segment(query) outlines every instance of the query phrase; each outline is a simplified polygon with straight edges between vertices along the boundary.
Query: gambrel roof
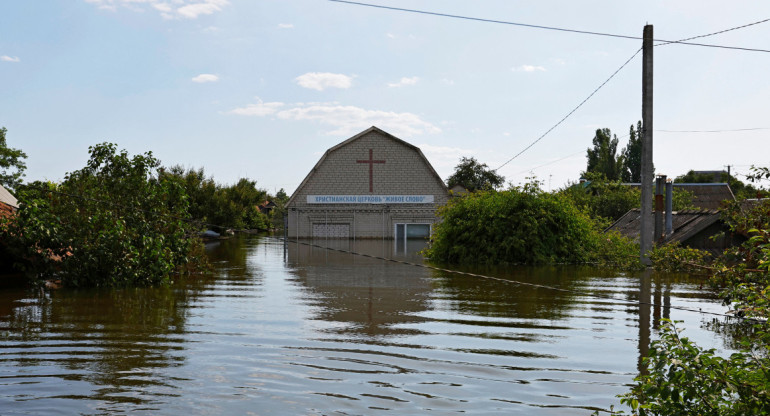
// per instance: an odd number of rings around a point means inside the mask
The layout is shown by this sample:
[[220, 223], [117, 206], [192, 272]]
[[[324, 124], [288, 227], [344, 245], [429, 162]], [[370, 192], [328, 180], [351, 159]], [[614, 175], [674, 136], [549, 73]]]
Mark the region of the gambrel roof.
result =
[[296, 196], [302, 191], [319, 168], [332, 153], [354, 142], [370, 133], [374, 132], [387, 139], [391, 140], [416, 152], [436, 181], [444, 191], [444, 193], [449, 193], [444, 182], [418, 147], [394, 136], [375, 126], [369, 128], [342, 142], [328, 149], [303, 180], [294, 192], [286, 205], [288, 206], [293, 203]]

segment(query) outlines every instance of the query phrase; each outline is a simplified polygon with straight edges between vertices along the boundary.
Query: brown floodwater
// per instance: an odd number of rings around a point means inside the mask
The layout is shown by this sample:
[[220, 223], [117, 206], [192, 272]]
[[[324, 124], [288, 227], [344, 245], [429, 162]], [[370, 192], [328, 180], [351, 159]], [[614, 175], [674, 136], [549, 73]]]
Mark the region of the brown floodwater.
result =
[[[212, 276], [182, 279], [171, 287], [110, 290], [59, 290], [41, 293], [25, 289], [0, 289], [0, 415], [112, 415], [119, 414], [190, 415], [250, 414], [259, 415], [494, 414], [583, 415], [618, 404], [617, 394], [627, 391], [651, 339], [655, 339], [660, 317], [684, 320], [685, 334], [702, 346], [727, 351], [728, 340], [710, 330], [713, 317], [670, 308], [675, 306], [722, 313], [725, 309], [694, 277], [649, 273], [624, 273], [589, 267], [521, 267], [472, 269], [477, 273], [499, 277], [504, 281], [457, 275], [291, 243], [268, 237], [244, 236], [206, 246], [215, 270]], [[421, 263], [419, 240], [397, 248], [392, 241], [316, 241], [312, 243]], [[566, 291], [519, 285], [513, 280], [553, 286]]]

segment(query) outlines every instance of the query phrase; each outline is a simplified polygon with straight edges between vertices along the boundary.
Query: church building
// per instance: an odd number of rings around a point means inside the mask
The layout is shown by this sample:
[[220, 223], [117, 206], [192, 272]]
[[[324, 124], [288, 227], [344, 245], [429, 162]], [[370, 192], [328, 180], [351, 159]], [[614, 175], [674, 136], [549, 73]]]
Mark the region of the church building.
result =
[[432, 225], [437, 222], [436, 209], [448, 201], [448, 189], [418, 147], [414, 146], [376, 127], [372, 127], [327, 150], [293, 194], [287, 204], [287, 237], [292, 238], [386, 238], [403, 239], [415, 237], [427, 238], [430, 234]]

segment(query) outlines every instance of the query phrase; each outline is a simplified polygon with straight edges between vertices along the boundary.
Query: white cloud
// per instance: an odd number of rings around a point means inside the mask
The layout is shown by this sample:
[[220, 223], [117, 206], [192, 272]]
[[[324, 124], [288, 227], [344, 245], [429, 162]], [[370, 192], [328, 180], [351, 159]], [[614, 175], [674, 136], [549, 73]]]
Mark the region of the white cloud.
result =
[[5, 55], [1, 55], [3, 56], [0, 56], [0, 61], [17, 63], [20, 62], [20, 58], [19, 58], [15, 56], [13, 57]]
[[191, 79], [193, 82], [200, 83], [215, 82], [219, 80], [219, 76], [212, 74], [199, 74]]
[[455, 84], [455, 81], [447, 78], [443, 78], [442, 80], [441, 78], [441, 82], [447, 85], [449, 85], [451, 86]]
[[280, 102], [271, 102], [265, 103], [257, 97], [258, 102], [255, 104], [249, 104], [245, 107], [235, 108], [227, 113], [231, 114], [249, 116], [265, 116], [273, 114], [280, 108], [285, 105]]
[[423, 120], [417, 115], [407, 112], [399, 113], [388, 111], [366, 109], [354, 106], [347, 106], [331, 103], [294, 104], [289, 108], [278, 110], [285, 105], [279, 102], [264, 103], [260, 100], [257, 104], [250, 104], [245, 107], [233, 109], [228, 113], [238, 115], [261, 116], [275, 115], [278, 119], [294, 121], [311, 121], [333, 128], [326, 134], [340, 136], [348, 136], [359, 132], [371, 126], [377, 126], [394, 134], [399, 135], [411, 136], [425, 134], [440, 133], [441, 129], [431, 123]]
[[546, 68], [542, 66], [526, 65], [520, 65], [522, 66], [512, 68], [513, 71], [534, 72], [546, 71]]
[[285, 29], [289, 29], [294, 28], [294, 25], [290, 23], [280, 23], [279, 25], [278, 23], [278, 28]]
[[337, 88], [346, 89], [351, 87], [352, 83], [352, 77], [342, 74], [309, 72], [294, 79], [297, 83], [297, 84], [305, 88], [313, 89], [318, 91], [322, 91], [327, 88]]
[[155, 10], [165, 19], [176, 19], [180, 18], [189, 19], [195, 19], [202, 15], [210, 15], [216, 12], [222, 11], [225, 6], [229, 5], [229, 0], [84, 0], [88, 3], [96, 5], [100, 9], [116, 12], [120, 8], [124, 8], [138, 12], [142, 12], [148, 10]]
[[562, 66], [566, 65], [566, 60], [565, 60], [561, 58], [553, 58], [550, 60], [558, 65]]
[[392, 88], [397, 87], [401, 87], [405, 86], [414, 85], [419, 81], [419, 78], [416, 76], [412, 77], [403, 77], [398, 81], [394, 83], [388, 83], [387, 86]]
[[390, 33], [386, 33], [386, 36], [391, 39], [394, 39], [396, 36], [394, 34]]
[[428, 144], [421, 144], [417, 146], [422, 150], [426, 157], [436, 169], [441, 170], [452, 168], [458, 164], [461, 157], [465, 156], [466, 157], [477, 154], [475, 150], [456, 147], [440, 146], [435, 146]]

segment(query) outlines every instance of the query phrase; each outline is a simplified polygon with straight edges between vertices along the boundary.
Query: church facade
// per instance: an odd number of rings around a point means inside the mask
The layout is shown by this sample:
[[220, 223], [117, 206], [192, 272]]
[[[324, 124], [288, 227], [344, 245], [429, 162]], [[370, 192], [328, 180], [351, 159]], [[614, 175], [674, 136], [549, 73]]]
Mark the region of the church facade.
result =
[[436, 209], [447, 202], [448, 191], [444, 183], [418, 148], [376, 127], [372, 127], [327, 150], [290, 198], [287, 204], [287, 237], [292, 238], [373, 238], [404, 239], [412, 237], [429, 237], [433, 224], [437, 222]]

